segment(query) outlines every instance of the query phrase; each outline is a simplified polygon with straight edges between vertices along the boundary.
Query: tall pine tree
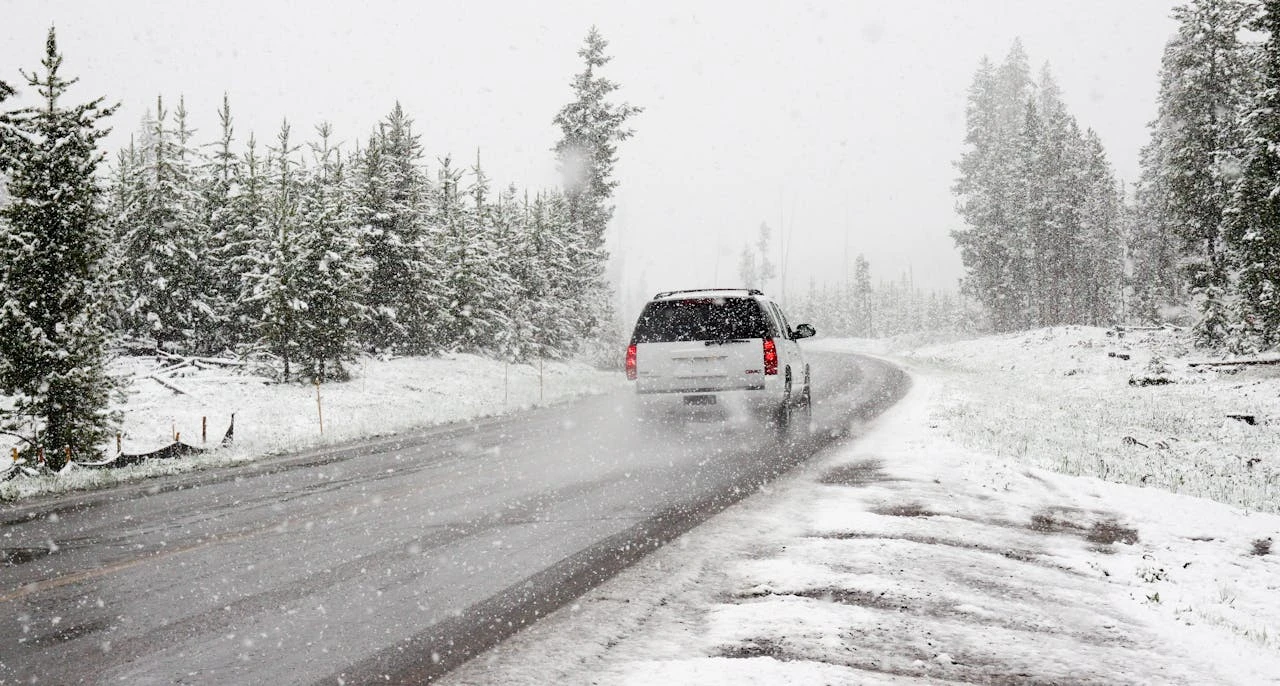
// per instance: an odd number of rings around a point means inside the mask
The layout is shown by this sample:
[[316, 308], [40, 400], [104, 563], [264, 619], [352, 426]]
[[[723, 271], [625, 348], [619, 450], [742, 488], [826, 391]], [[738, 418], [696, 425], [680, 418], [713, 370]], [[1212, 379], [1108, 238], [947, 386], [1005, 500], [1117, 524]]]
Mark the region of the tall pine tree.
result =
[[179, 117], [176, 129], [167, 125], [168, 114], [158, 97], [154, 118], [147, 119], [140, 164], [134, 168], [129, 190], [130, 196], [122, 225], [127, 261], [131, 269], [126, 275], [127, 319], [131, 334], [155, 341], [157, 346], [199, 351], [204, 347], [200, 335], [209, 331], [214, 312], [208, 301], [204, 264], [201, 256], [207, 246], [207, 234], [202, 220], [201, 201], [197, 186], [195, 153], [190, 146], [190, 132], [185, 129], [185, 117]]
[[[1152, 140], [1144, 156], [1144, 183], [1159, 195], [1144, 197], [1146, 216], [1155, 223], [1146, 229], [1172, 238], [1183, 280], [1200, 307], [1201, 317], [1194, 334], [1199, 345], [1220, 345], [1224, 334], [1222, 299], [1228, 286], [1229, 270], [1227, 250], [1223, 240], [1225, 212], [1237, 175], [1238, 119], [1249, 85], [1248, 51], [1238, 36], [1252, 9], [1244, 0], [1194, 0], [1173, 10], [1180, 28], [1166, 46], [1162, 62], [1158, 115], [1152, 125]], [[1153, 248], [1169, 244], [1168, 238], [1151, 241]]]
[[61, 76], [62, 59], [52, 27], [47, 36], [43, 72], [24, 76], [41, 97], [41, 106], [9, 112], [0, 126], [0, 169], [8, 178], [9, 203], [0, 208], [0, 389], [16, 399], [14, 413], [2, 418], [7, 431], [23, 431], [34, 420], [39, 435], [31, 437], [25, 451], [29, 455], [39, 446], [45, 447], [51, 466], [60, 467], [67, 449], [78, 455], [95, 454], [111, 434], [115, 419], [108, 409], [113, 384], [105, 371], [108, 352], [107, 299], [103, 291], [109, 234], [100, 203], [102, 194], [95, 173], [103, 158], [96, 143], [108, 133], [100, 123], [115, 110], [101, 99], [68, 107], [62, 102], [74, 80]]
[[619, 85], [597, 73], [612, 59], [604, 54], [608, 44], [593, 25], [579, 54], [585, 63], [584, 70], [576, 75], [572, 83], [574, 98], [557, 113], [553, 121], [561, 129], [561, 139], [553, 146], [563, 180], [569, 225], [578, 271], [573, 281], [572, 298], [583, 311], [581, 337], [595, 335], [612, 316], [607, 285], [604, 281], [605, 266], [608, 258], [604, 235], [614, 211], [610, 201], [619, 181], [613, 176], [617, 160], [617, 145], [634, 134], [626, 122], [643, 110], [639, 107], [611, 102], [610, 97]]
[[345, 168], [338, 152], [331, 143], [331, 126], [322, 124], [316, 128], [321, 141], [311, 146], [316, 165], [309, 170], [303, 183], [298, 213], [299, 264], [295, 276], [295, 290], [302, 306], [296, 309], [299, 371], [305, 378], [319, 382], [347, 379], [349, 375], [344, 363], [352, 361], [359, 350], [359, 325], [363, 315], [363, 307], [359, 300], [365, 288], [366, 264], [358, 255], [353, 218], [347, 202]]
[[1256, 57], [1256, 68], [1260, 78], [1255, 95], [1244, 118], [1243, 164], [1233, 200], [1230, 232], [1238, 250], [1240, 306], [1244, 344], [1266, 349], [1280, 345], [1280, 0], [1263, 0], [1261, 13], [1250, 27], [1266, 35]]
[[248, 275], [253, 282], [252, 299], [261, 305], [262, 317], [258, 324], [258, 345], [280, 358], [282, 365], [282, 380], [291, 379], [298, 370], [295, 365], [300, 345], [300, 319], [307, 303], [301, 298], [300, 277], [303, 263], [299, 222], [299, 209], [302, 181], [296, 154], [299, 148], [290, 140], [291, 128], [287, 121], [282, 123], [275, 147], [270, 148], [270, 164], [266, 189], [266, 215], [270, 238], [260, 244], [256, 260], [257, 268]]

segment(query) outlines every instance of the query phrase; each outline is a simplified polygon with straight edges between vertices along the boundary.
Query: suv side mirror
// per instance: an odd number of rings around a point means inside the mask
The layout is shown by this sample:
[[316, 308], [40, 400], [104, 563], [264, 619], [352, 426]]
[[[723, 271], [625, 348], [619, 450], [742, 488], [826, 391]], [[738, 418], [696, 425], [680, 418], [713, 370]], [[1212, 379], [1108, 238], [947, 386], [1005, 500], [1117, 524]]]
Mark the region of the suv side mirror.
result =
[[812, 337], [816, 335], [815, 328], [808, 324], [799, 324], [792, 333], [792, 339], [797, 340]]

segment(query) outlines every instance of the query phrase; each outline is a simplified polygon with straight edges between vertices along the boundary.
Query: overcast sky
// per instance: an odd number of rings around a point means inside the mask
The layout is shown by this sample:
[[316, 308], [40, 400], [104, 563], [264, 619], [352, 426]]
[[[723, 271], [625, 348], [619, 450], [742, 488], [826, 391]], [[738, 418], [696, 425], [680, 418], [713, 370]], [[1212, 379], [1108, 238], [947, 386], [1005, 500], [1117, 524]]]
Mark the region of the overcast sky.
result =
[[848, 255], [866, 254], [877, 280], [909, 273], [924, 288], [952, 288], [963, 272], [948, 232], [957, 225], [950, 187], [962, 142], [966, 91], [983, 54], [998, 62], [1020, 36], [1036, 70], [1048, 61], [1075, 116], [1099, 132], [1120, 177], [1133, 180], [1154, 107], [1161, 48], [1174, 29], [1171, 0], [935, 0], [867, 2], [497, 2], [327, 3], [271, 1], [179, 2], [0, 0], [0, 80], [18, 81], [17, 68], [36, 68], [49, 24], [56, 25], [66, 73], [82, 77], [74, 95], [85, 99], [102, 94], [122, 104], [109, 145], [123, 146], [158, 94], [171, 104], [184, 95], [200, 141], [213, 141], [222, 92], [230, 95], [238, 136], [270, 141], [286, 117], [298, 136], [329, 120], [340, 138], [364, 138], [398, 99], [413, 118], [431, 161], [446, 154], [470, 165], [478, 152], [496, 182], [534, 189], [558, 185], [551, 148], [558, 136], [551, 117], [570, 97], [569, 81], [581, 66], [576, 51], [593, 23], [610, 43], [607, 75], [622, 86], [616, 97], [646, 109], [633, 123], [637, 135], [621, 146], [614, 240], [623, 292], [645, 293], [664, 288], [737, 284], [738, 254], [763, 221], [790, 234], [789, 291], [840, 278]]

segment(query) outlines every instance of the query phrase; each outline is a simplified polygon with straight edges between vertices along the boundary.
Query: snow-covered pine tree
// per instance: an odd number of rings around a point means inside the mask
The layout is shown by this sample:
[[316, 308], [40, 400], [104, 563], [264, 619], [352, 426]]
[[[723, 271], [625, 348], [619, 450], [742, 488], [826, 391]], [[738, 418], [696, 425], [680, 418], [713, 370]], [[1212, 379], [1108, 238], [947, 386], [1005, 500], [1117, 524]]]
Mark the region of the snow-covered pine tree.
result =
[[442, 258], [441, 279], [436, 292], [447, 296], [447, 305], [437, 315], [437, 336], [442, 348], [455, 349], [461, 345], [466, 330], [472, 326], [471, 298], [477, 290], [474, 271], [471, 264], [472, 246], [467, 234], [467, 225], [460, 189], [463, 170], [454, 167], [448, 155], [439, 160], [432, 223], [440, 232], [440, 244]]
[[952, 191], [959, 197], [958, 210], [967, 227], [952, 233], [966, 268], [965, 287], [983, 307], [995, 331], [1010, 331], [1025, 325], [1028, 293], [1023, 212], [1025, 201], [1016, 185], [1020, 160], [1025, 164], [1025, 154], [1019, 155], [1018, 144], [1026, 129], [1026, 107], [1032, 86], [1027, 58], [1020, 42], [1015, 42], [1003, 64], [998, 68], [983, 58], [970, 89], [966, 113], [966, 148], [958, 163], [959, 176]]
[[117, 151], [115, 164], [111, 166], [105, 187], [105, 213], [111, 238], [108, 248], [107, 265], [108, 328], [115, 335], [120, 335], [127, 331], [128, 284], [126, 251], [130, 203], [137, 197], [130, 183], [137, 177], [136, 170], [140, 163], [140, 156], [132, 136], [129, 146]]
[[522, 233], [521, 209], [517, 197], [518, 191], [514, 185], [510, 185], [498, 195], [497, 201], [491, 208], [490, 216], [492, 229], [494, 256], [502, 276], [501, 291], [495, 291], [497, 309], [502, 321], [501, 327], [493, 333], [490, 349], [503, 360], [513, 361], [519, 359], [519, 335], [517, 330], [520, 325], [521, 309], [521, 281], [519, 276]]
[[[459, 233], [462, 243], [453, 243], [457, 260], [447, 258], [445, 269], [449, 275], [450, 291], [457, 304], [452, 310], [465, 315], [459, 321], [462, 325], [456, 329], [456, 341], [460, 349], [476, 352], [490, 352], [495, 350], [495, 338], [508, 328], [509, 322], [503, 303], [514, 296], [514, 282], [505, 263], [503, 250], [495, 241], [495, 210], [488, 201], [489, 185], [477, 152], [477, 162], [471, 170], [472, 182], [467, 190], [471, 203], [463, 207]], [[455, 194], [457, 190], [456, 182], [450, 185]]]
[[1237, 348], [1252, 347], [1270, 349], [1280, 344], [1280, 0], [1263, 0], [1261, 13], [1249, 27], [1266, 35], [1255, 58], [1255, 68], [1260, 80], [1243, 120], [1244, 140], [1242, 147], [1241, 175], [1233, 196], [1229, 231], [1234, 244], [1240, 269], [1238, 285], [1242, 335], [1234, 344]]
[[510, 272], [516, 287], [515, 306], [512, 316], [512, 341], [506, 348], [510, 360], [529, 362], [539, 358], [558, 357], [564, 343], [572, 340], [572, 327], [568, 320], [574, 314], [554, 289], [561, 276], [574, 267], [567, 262], [566, 251], [551, 215], [554, 211], [546, 193], [538, 193], [531, 201], [527, 192], [515, 215], [513, 248], [510, 254]]
[[[104, 158], [96, 144], [107, 132], [100, 123], [115, 110], [100, 99], [69, 107], [61, 102], [74, 80], [60, 75], [62, 60], [52, 27], [47, 34], [42, 72], [23, 76], [42, 98], [39, 106], [8, 112], [0, 124], [0, 169], [8, 178], [9, 203], [0, 208], [0, 389], [15, 399], [13, 412], [2, 417], [5, 431], [25, 431], [34, 423], [38, 432], [22, 451], [30, 456], [42, 445], [52, 468], [61, 467], [67, 447], [74, 456], [96, 455], [119, 420], [109, 410], [113, 384], [105, 369], [108, 354], [107, 299], [104, 290], [107, 248], [110, 237], [95, 171]], [[0, 95], [13, 92], [5, 86]]]
[[263, 319], [263, 301], [255, 294], [260, 281], [255, 276], [266, 272], [267, 266], [261, 262], [269, 252], [271, 236], [268, 218], [267, 163], [258, 155], [256, 139], [251, 133], [239, 164], [232, 168], [232, 187], [235, 191], [230, 197], [230, 224], [227, 237], [219, 241], [217, 257], [220, 267], [228, 275], [228, 293], [234, 286], [237, 297], [228, 310], [224, 330], [232, 345], [238, 348], [252, 346], [257, 342], [259, 325]]
[[[10, 116], [0, 113], [0, 150], [5, 148], [20, 135], [13, 127]], [[9, 198], [8, 185], [8, 175], [4, 165], [4, 158], [0, 156], [0, 206], [7, 204]], [[6, 82], [0, 79], [0, 105], [15, 94], [15, 90]]]
[[855, 272], [852, 287], [852, 307], [855, 314], [851, 335], [860, 337], [873, 338], [877, 337], [877, 321], [872, 308], [873, 288], [871, 280], [871, 269], [869, 261], [860, 252], [855, 261]]
[[756, 246], [756, 250], [759, 257], [758, 266], [758, 276], [761, 288], [766, 288], [769, 281], [777, 276], [777, 270], [769, 255], [771, 248], [772, 230], [766, 222], [761, 222], [758, 231]]
[[371, 138], [358, 166], [357, 190], [354, 206], [362, 240], [362, 254], [372, 265], [365, 302], [371, 314], [362, 337], [374, 350], [396, 350], [409, 353], [430, 353], [442, 348], [439, 332], [439, 321], [447, 301], [438, 284], [440, 263], [436, 231], [431, 224], [431, 188], [421, 164], [422, 150], [418, 135], [413, 132], [413, 123], [397, 102], [392, 111]]
[[562, 358], [577, 350], [587, 323], [584, 318], [591, 315], [580, 307], [579, 292], [574, 278], [580, 266], [575, 260], [568, 202], [563, 194], [552, 191], [539, 194], [533, 203], [530, 221], [530, 238], [533, 250], [532, 260], [536, 270], [532, 298], [535, 348], [532, 352], [538, 357]]
[[185, 228], [192, 251], [189, 280], [193, 299], [190, 305], [191, 328], [187, 340], [188, 348], [199, 353], [210, 353], [221, 349], [220, 332], [222, 315], [213, 282], [213, 274], [210, 256], [213, 241], [209, 221], [211, 214], [203, 190], [205, 186], [204, 172], [209, 163], [193, 143], [195, 131], [190, 128], [184, 97], [180, 97], [176, 110], [174, 132], [178, 165], [189, 177], [184, 214], [192, 218]]
[[203, 329], [212, 312], [205, 296], [202, 256], [207, 238], [201, 215], [201, 200], [197, 189], [194, 153], [188, 146], [189, 132], [169, 128], [162, 99], [158, 97], [154, 119], [148, 119], [140, 155], [142, 163], [135, 167], [129, 190], [133, 195], [123, 219], [128, 305], [125, 316], [131, 334], [154, 341], [158, 347], [200, 348], [195, 332]]
[[1228, 286], [1229, 268], [1222, 239], [1224, 213], [1238, 173], [1238, 118], [1249, 87], [1248, 51], [1238, 36], [1253, 8], [1244, 0], [1193, 0], [1173, 10], [1179, 26], [1177, 35], [1169, 41], [1163, 56], [1157, 118], [1152, 125], [1152, 143], [1161, 149], [1153, 158], [1161, 164], [1151, 171], [1167, 194], [1162, 204], [1164, 229], [1177, 237], [1185, 277], [1208, 325], [1195, 327], [1195, 337], [1199, 345], [1214, 346], [1222, 343], [1217, 319], [1223, 311], [1222, 303], [1210, 299], [1220, 298]]
[[404, 330], [397, 320], [397, 299], [393, 286], [395, 278], [405, 278], [401, 265], [401, 259], [406, 251], [402, 240], [395, 234], [388, 185], [389, 167], [378, 133], [370, 137], [366, 148], [358, 153], [353, 191], [352, 210], [356, 220], [362, 258], [368, 261], [371, 268], [367, 291], [361, 299], [369, 309], [369, 318], [364, 321], [361, 333], [362, 342], [374, 351], [391, 350], [404, 336]]
[[1008, 214], [1013, 218], [1013, 224], [1004, 239], [1011, 258], [1006, 274], [1017, 287], [1007, 295], [1014, 301], [1006, 303], [1007, 313], [1021, 330], [1041, 326], [1049, 318], [1043, 293], [1050, 287], [1045, 247], [1050, 241], [1047, 228], [1049, 217], [1049, 187], [1053, 180], [1044, 174], [1048, 165], [1044, 159], [1044, 126], [1036, 100], [1028, 97], [1024, 105], [1023, 125], [1016, 139], [1014, 175], [1011, 179], [1013, 192], [1006, 201]]
[[[1017, 42], [999, 69], [984, 59], [971, 86], [967, 114], [966, 148], [957, 165], [960, 173], [954, 188], [966, 227], [953, 233], [967, 272], [962, 289], [981, 304], [991, 328], [1000, 331], [1108, 319], [1119, 296], [1117, 269], [1123, 247], [1119, 242], [1115, 182], [1096, 138], [1091, 142], [1067, 110], [1047, 65], [1037, 87], [1029, 80], [1026, 56]], [[911, 286], [897, 289], [917, 314], [895, 328], [920, 326], [926, 318], [926, 299]], [[954, 310], [965, 312], [963, 301]]]
[[744, 288], [760, 288], [760, 278], [755, 255], [749, 242], [743, 248], [739, 260], [738, 274]]
[[1159, 322], [1161, 305], [1182, 302], [1185, 298], [1185, 279], [1178, 267], [1181, 252], [1178, 238], [1167, 224], [1169, 196], [1164, 176], [1161, 171], [1166, 150], [1158, 142], [1158, 135], [1153, 130], [1153, 139], [1142, 150], [1140, 156], [1141, 175], [1134, 187], [1132, 200], [1128, 210], [1128, 229], [1125, 240], [1130, 267], [1128, 276], [1132, 297], [1130, 316], [1142, 322], [1153, 324]]
[[619, 182], [613, 177], [617, 159], [617, 144], [633, 136], [633, 130], [627, 127], [627, 121], [641, 112], [641, 108], [626, 103], [616, 104], [608, 100], [619, 85], [597, 73], [612, 59], [604, 54], [608, 44], [593, 25], [578, 55], [585, 61], [584, 70], [576, 75], [572, 83], [574, 99], [558, 112], [553, 121], [561, 129], [561, 139], [553, 146], [563, 180], [570, 232], [574, 237], [569, 247], [576, 251], [575, 292], [572, 299], [584, 309], [582, 336], [587, 337], [609, 328], [604, 325], [613, 319], [609, 291], [603, 277], [608, 257], [604, 235], [615, 209], [610, 200]]
[[229, 348], [242, 341], [235, 334], [236, 326], [234, 319], [240, 294], [240, 275], [235, 265], [236, 258], [245, 247], [245, 239], [237, 230], [241, 225], [238, 219], [234, 199], [238, 191], [236, 183], [240, 175], [240, 159], [233, 150], [234, 126], [228, 96], [224, 93], [222, 105], [218, 111], [220, 130], [219, 139], [208, 147], [212, 150], [201, 173], [202, 219], [208, 231], [209, 248], [206, 252], [207, 287], [210, 305], [217, 317], [217, 328], [205, 346], [213, 351]]
[[298, 211], [302, 187], [302, 174], [296, 154], [300, 147], [290, 142], [291, 128], [286, 120], [277, 135], [277, 144], [269, 149], [270, 161], [266, 187], [266, 224], [269, 230], [269, 239], [260, 245], [261, 252], [255, 258], [255, 269], [246, 276], [253, 282], [252, 299], [262, 307], [262, 318], [257, 324], [258, 346], [278, 357], [282, 364], [282, 380], [292, 379], [299, 370], [295, 364], [299, 350], [299, 321], [307, 304], [301, 297], [299, 273], [302, 269], [303, 261]]
[[1080, 243], [1075, 268], [1078, 287], [1077, 315], [1072, 322], [1094, 326], [1105, 326], [1115, 322], [1120, 311], [1124, 273], [1124, 255], [1122, 231], [1122, 196], [1098, 135], [1090, 128], [1083, 138], [1083, 169], [1080, 178], [1083, 201], [1080, 214]]
[[1032, 323], [1038, 327], [1082, 322], [1082, 304], [1090, 286], [1087, 253], [1083, 244], [1082, 210], [1084, 203], [1084, 145], [1075, 118], [1068, 113], [1060, 91], [1047, 64], [1043, 68], [1037, 92], [1039, 136], [1035, 172], [1040, 188], [1036, 201], [1040, 207], [1042, 224], [1028, 227], [1037, 268], [1033, 278], [1037, 317]]
[[354, 359], [359, 350], [359, 324], [364, 312], [360, 299], [366, 288], [367, 264], [358, 256], [352, 214], [347, 202], [344, 164], [331, 142], [332, 128], [325, 122], [316, 128], [320, 141], [311, 145], [315, 164], [306, 175], [301, 190], [297, 220], [299, 259], [294, 290], [303, 307], [296, 308], [298, 346], [296, 356], [299, 374], [306, 379], [320, 382], [348, 379], [349, 374], [344, 364]]

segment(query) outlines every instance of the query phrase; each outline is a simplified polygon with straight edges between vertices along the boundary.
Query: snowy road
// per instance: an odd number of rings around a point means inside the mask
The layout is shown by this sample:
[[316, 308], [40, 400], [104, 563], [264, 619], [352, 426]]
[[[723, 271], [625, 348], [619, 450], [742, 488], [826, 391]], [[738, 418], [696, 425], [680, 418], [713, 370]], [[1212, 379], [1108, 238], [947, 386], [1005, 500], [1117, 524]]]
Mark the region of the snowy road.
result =
[[[612, 395], [511, 417], [396, 437], [357, 446], [259, 462], [244, 468], [184, 475], [110, 490], [28, 502], [4, 511], [0, 584], [0, 684], [36, 679], [45, 683], [277, 683], [417, 681], [441, 673], [565, 602], [742, 497], [818, 448], [817, 444], [787, 452], [758, 427], [695, 424], [676, 430], [636, 432], [624, 396]], [[868, 358], [829, 354], [814, 357], [815, 425], [823, 443], [862, 416], [873, 416], [897, 398], [906, 382], [896, 369]]]

